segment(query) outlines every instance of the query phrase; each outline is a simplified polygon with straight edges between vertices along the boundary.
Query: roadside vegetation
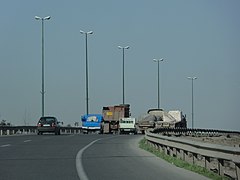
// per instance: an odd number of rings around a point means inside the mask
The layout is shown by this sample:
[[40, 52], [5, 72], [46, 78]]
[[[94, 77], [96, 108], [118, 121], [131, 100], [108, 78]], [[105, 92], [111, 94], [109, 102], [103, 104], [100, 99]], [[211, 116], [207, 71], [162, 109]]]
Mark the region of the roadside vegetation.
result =
[[175, 165], [175, 166], [189, 170], [207, 177], [214, 180], [223, 180], [228, 179], [228, 178], [220, 176], [217, 174], [208, 170], [205, 168], [195, 165], [190, 164], [185, 161], [182, 160], [178, 158], [169, 156], [169, 155], [164, 154], [164, 153], [159, 151], [153, 147], [151, 147], [148, 143], [147, 145], [147, 141], [144, 137], [139, 143], [139, 147], [145, 150], [150, 152], [158, 157], [165, 160], [166, 161]]

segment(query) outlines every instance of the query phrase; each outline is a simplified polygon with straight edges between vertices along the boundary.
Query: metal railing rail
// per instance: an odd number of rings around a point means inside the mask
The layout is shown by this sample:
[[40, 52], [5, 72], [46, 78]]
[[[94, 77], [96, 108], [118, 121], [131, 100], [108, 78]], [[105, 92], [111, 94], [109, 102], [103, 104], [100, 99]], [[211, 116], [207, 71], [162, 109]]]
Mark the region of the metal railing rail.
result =
[[[36, 134], [37, 132], [37, 126], [0, 126], [0, 136], [6, 135], [23, 134]], [[61, 133], [64, 134], [77, 134], [82, 132], [82, 128], [80, 127], [60, 127]]]
[[216, 169], [219, 175], [224, 176], [225, 172], [225, 167], [226, 161], [232, 163], [235, 168], [235, 174], [234, 176], [238, 179], [240, 179], [240, 148], [236, 147], [223, 146], [221, 145], [206, 143], [198, 142], [191, 140], [184, 139], [176, 137], [170, 137], [159, 134], [154, 133], [149, 130], [145, 131], [145, 137], [149, 143], [157, 149], [171, 156], [173, 156], [189, 162], [193, 164], [197, 164], [200, 155], [204, 162], [200, 165], [209, 170], [213, 167], [213, 159], [216, 160], [215, 163], [217, 162], [217, 166]]
[[213, 136], [229, 134], [234, 135], [232, 134], [240, 135], [240, 132], [238, 131], [229, 131], [225, 130], [207, 129], [200, 129], [182, 128], [157, 128], [159, 129], [155, 129], [151, 132], [156, 133], [166, 134], [181, 135], [187, 135], [204, 136]]

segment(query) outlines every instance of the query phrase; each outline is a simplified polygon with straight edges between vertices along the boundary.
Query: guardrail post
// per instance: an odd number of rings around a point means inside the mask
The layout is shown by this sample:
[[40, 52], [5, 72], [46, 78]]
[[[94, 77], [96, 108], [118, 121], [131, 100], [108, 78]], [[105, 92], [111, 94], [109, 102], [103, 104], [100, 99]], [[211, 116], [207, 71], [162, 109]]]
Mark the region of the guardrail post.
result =
[[224, 176], [223, 168], [224, 164], [224, 160], [222, 159], [218, 159], [218, 173], [220, 176]]
[[237, 180], [240, 180], [240, 163], [235, 163], [236, 175]]
[[180, 150], [180, 159], [184, 161], [185, 161], [185, 157], [186, 151], [185, 151], [181, 149]]
[[193, 157], [193, 164], [196, 164], [197, 162], [197, 154], [196, 153], [192, 153]]
[[168, 153], [167, 146], [163, 146], [164, 148], [164, 152], [167, 156]]
[[190, 164], [194, 164], [194, 158], [193, 155], [194, 157], [193, 153], [186, 151], [184, 152], [186, 153], [185, 160]]
[[159, 151], [162, 152], [164, 151], [163, 147], [160, 143], [159, 145]]
[[10, 135], [10, 130], [7, 130], [7, 135]]
[[176, 148], [176, 157], [180, 159], [181, 159], [180, 149]]
[[173, 156], [173, 148], [171, 147], [169, 147], [169, 154], [172, 158]]
[[204, 159], [205, 163], [205, 168], [209, 170], [210, 170], [210, 157], [206, 157], [205, 155]]

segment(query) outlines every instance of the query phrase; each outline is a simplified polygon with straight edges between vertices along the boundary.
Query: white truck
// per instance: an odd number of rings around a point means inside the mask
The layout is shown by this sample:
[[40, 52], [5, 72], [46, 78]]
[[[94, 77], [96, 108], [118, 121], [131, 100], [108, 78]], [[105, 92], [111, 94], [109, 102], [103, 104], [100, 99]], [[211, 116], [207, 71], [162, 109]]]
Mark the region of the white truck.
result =
[[120, 118], [119, 125], [119, 134], [135, 134], [137, 133], [136, 124], [135, 126], [136, 122], [136, 118], [132, 118], [128, 117], [130, 118]]

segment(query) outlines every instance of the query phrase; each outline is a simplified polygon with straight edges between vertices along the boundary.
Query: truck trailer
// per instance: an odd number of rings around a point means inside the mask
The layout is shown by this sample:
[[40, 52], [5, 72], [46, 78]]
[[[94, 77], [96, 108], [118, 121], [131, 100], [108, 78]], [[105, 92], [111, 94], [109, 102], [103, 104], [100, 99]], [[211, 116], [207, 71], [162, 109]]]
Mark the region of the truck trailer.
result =
[[102, 112], [103, 120], [101, 124], [101, 133], [113, 133], [115, 134], [119, 132], [119, 121], [121, 118], [125, 118], [130, 117], [130, 105], [128, 104], [119, 104], [121, 105], [107, 106], [103, 107]]
[[101, 125], [102, 119], [103, 121], [103, 116], [100, 114], [84, 114], [86, 115], [82, 116], [81, 121], [82, 119], [82, 129], [83, 133], [87, 133], [88, 134], [89, 132], [100, 133]]
[[162, 109], [150, 109], [146, 112], [148, 113], [141, 118], [139, 120], [136, 124], [138, 132], [141, 132], [143, 135], [145, 132], [145, 130], [151, 128], [151, 129], [164, 128], [186, 128], [187, 126], [186, 115], [184, 116], [182, 112], [182, 111], [177, 110], [169, 111], [165, 111]]

